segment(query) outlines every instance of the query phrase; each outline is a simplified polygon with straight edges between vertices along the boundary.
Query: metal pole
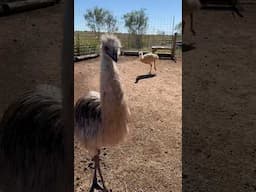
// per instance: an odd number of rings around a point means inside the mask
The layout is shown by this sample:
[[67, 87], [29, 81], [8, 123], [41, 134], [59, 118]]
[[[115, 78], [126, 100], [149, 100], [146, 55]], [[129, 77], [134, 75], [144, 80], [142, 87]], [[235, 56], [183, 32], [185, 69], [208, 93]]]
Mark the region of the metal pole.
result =
[[74, 147], [73, 138], [73, 114], [74, 84], [73, 73], [74, 69], [73, 64], [74, 39], [73, 37], [74, 35], [73, 21], [74, 15], [73, 6], [74, 8], [74, 1], [68, 0], [64, 1], [65, 9], [63, 21], [64, 26], [63, 27], [64, 33], [62, 54], [61, 73], [62, 82], [63, 108], [62, 114], [64, 127], [63, 134], [64, 134], [65, 156], [65, 163], [64, 161], [66, 171], [66, 175], [63, 176], [65, 181], [64, 186], [65, 184], [65, 190], [62, 192], [70, 192], [74, 190], [73, 185], [73, 179], [74, 175], [73, 164], [74, 160], [73, 158], [74, 154], [73, 145]]

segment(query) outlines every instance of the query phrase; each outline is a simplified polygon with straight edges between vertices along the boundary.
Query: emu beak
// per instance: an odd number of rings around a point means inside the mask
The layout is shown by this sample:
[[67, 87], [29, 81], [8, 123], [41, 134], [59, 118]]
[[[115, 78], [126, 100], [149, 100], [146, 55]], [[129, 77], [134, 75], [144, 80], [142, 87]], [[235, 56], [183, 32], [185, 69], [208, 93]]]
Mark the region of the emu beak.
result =
[[106, 52], [108, 56], [110, 56], [116, 63], [118, 59], [118, 52], [117, 54], [118, 50], [117, 49], [109, 50], [109, 48]]

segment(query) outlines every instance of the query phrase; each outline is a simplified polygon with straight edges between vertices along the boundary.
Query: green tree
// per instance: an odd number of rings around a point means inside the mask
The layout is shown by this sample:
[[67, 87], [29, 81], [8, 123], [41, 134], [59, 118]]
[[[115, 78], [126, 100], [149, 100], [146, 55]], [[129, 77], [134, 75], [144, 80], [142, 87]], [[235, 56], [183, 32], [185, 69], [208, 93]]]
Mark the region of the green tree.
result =
[[101, 8], [95, 7], [91, 10], [89, 8], [84, 16], [84, 17], [87, 22], [88, 27], [94, 32], [99, 34], [98, 35], [99, 37], [100, 33], [104, 26], [104, 20], [106, 16], [107, 12], [107, 11]]
[[117, 21], [114, 17], [110, 12], [108, 12], [105, 19], [105, 23], [107, 32], [112, 33], [118, 31], [118, 27], [116, 26], [117, 22]]
[[136, 47], [139, 49], [143, 46], [142, 43], [142, 35], [146, 33], [146, 31], [148, 24], [148, 18], [145, 13], [145, 9], [140, 9], [140, 10], [127, 13], [123, 16], [123, 18], [125, 22], [125, 27], [128, 28], [128, 32], [134, 36], [135, 38]]
[[178, 23], [175, 27], [176, 28], [174, 28], [177, 33], [181, 34], [182, 28], [182, 22]]
[[117, 31], [116, 23], [117, 23], [116, 19], [113, 16], [109, 11], [102, 8], [100, 8], [96, 6], [92, 9], [88, 9], [85, 14], [84, 17], [87, 23], [87, 25], [93, 32], [97, 33], [99, 39], [100, 33], [101, 31], [106, 28], [108, 32], [113, 32]]

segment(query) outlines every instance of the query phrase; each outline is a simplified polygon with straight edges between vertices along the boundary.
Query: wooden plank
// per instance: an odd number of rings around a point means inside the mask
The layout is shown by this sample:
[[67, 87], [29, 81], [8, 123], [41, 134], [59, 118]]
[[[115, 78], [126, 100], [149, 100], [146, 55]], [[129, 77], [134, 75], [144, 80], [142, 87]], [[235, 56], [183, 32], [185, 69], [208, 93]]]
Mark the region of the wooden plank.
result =
[[177, 33], [175, 33], [172, 40], [172, 44], [171, 48], [170, 46], [152, 46], [152, 52], [154, 53], [158, 50], [167, 50], [171, 52], [170, 54], [170, 58], [176, 62], [176, 58], [175, 53], [177, 44], [176, 43], [177, 37]]
[[88, 55], [84, 55], [78, 56], [74, 56], [74, 61], [78, 61], [90, 59], [95, 58], [99, 56], [99, 54], [92, 54]]
[[171, 47], [167, 46], [152, 46], [152, 49], [173, 49]]
[[242, 13], [241, 15], [242, 8], [239, 0], [227, 0], [223, 1], [219, 0], [204, 0], [206, 1], [202, 1], [202, 9], [215, 10], [230, 10], [236, 13], [238, 16], [243, 17]]
[[5, 14], [7, 14], [19, 12], [28, 10], [40, 8], [52, 5], [60, 1], [58, 0], [24, 0], [20, 1], [16, 1], [4, 2], [0, 3], [0, 13]]
[[122, 55], [127, 56], [138, 56], [138, 54], [139, 56], [138, 51], [122, 51]]

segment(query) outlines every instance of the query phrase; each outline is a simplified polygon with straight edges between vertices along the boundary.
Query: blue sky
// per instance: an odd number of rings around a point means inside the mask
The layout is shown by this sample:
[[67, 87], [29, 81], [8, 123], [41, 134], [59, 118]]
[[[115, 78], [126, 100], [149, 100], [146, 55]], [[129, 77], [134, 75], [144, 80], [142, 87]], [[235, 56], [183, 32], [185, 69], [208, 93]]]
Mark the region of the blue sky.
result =
[[156, 33], [160, 31], [165, 31], [163, 32], [170, 34], [172, 31], [173, 19], [174, 17], [174, 25], [178, 24], [182, 18], [182, 0], [159, 0], [155, 1], [151, 0], [152, 1], [146, 0], [122, 0], [124, 1], [118, 0], [75, 0], [74, 21], [75, 26], [74, 27], [75, 30], [88, 30], [86, 23], [84, 19], [84, 15], [87, 9], [91, 9], [96, 6], [109, 10], [112, 14], [118, 18], [119, 23], [118, 27], [120, 32], [126, 32], [126, 30], [123, 26], [122, 16], [126, 13], [134, 10], [138, 10], [142, 8], [146, 8], [146, 13], [149, 19], [148, 33]]

